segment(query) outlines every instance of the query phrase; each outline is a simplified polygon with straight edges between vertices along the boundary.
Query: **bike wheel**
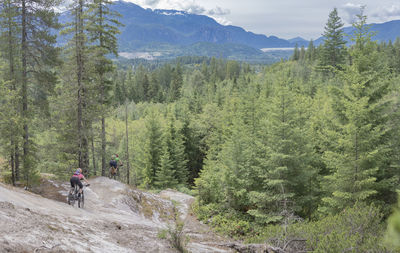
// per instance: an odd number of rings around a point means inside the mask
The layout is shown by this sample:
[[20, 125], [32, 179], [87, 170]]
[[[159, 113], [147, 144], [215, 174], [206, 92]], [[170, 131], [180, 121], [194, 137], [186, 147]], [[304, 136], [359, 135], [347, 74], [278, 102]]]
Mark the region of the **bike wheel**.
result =
[[79, 208], [83, 208], [84, 206], [84, 197], [83, 192], [78, 200], [78, 206]]
[[67, 202], [68, 204], [73, 206], [75, 201], [74, 192], [75, 189], [72, 189], [68, 191], [67, 200]]
[[68, 204], [72, 206], [74, 206], [75, 202], [75, 195], [71, 194], [69, 194], [68, 197]]

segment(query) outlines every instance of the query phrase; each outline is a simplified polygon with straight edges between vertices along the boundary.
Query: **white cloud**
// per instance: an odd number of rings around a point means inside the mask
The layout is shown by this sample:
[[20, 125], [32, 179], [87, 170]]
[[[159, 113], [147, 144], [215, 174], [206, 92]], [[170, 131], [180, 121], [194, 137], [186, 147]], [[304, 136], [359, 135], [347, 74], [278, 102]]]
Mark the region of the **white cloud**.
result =
[[371, 15], [371, 17], [379, 19], [381, 21], [387, 21], [387, 20], [400, 17], [400, 5], [393, 5], [389, 6], [382, 6], [373, 11], [370, 15]]
[[215, 17], [211, 16], [212, 18], [216, 20], [219, 24], [226, 25], [231, 25], [232, 23], [232, 22], [228, 20], [223, 17]]
[[228, 9], [224, 9], [218, 6], [214, 7], [216, 8], [207, 11], [207, 14], [212, 16], [216, 15], [217, 16], [222, 16], [230, 14], [230, 10]]
[[[374, 22], [385, 22], [391, 20], [400, 18], [400, 4], [395, 5], [391, 5], [375, 7], [373, 10], [369, 11], [366, 5], [365, 14], [367, 17], [367, 23]], [[356, 19], [356, 15], [360, 13], [360, 9], [361, 9], [363, 5], [355, 4], [351, 3], [347, 3], [340, 8], [341, 12], [341, 16], [345, 22], [349, 24], [353, 23]]]
[[356, 19], [356, 15], [359, 14], [362, 7], [362, 5], [350, 3], [347, 3], [340, 8], [342, 14], [341, 16], [344, 21], [348, 24], [349, 24], [353, 23]]
[[144, 8], [159, 9], [170, 9], [182, 11], [185, 11], [192, 14], [207, 15], [213, 18], [218, 22], [224, 25], [231, 23], [224, 18], [220, 17], [231, 13], [229, 9], [224, 9], [220, 7], [216, 6], [215, 8], [211, 9], [207, 9], [199, 4], [194, 0], [126, 0], [134, 3], [139, 5]]

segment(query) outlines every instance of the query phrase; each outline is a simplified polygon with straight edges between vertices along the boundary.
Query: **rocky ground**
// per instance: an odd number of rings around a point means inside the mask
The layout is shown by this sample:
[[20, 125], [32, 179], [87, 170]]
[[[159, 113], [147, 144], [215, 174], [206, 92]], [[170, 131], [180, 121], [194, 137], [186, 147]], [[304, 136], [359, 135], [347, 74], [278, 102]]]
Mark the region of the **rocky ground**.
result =
[[134, 189], [117, 181], [103, 177], [99, 177], [90, 180], [91, 185], [85, 189], [85, 205], [82, 210], [76, 206], [69, 206], [66, 202], [66, 194], [69, 184], [46, 180], [41, 186], [33, 190], [39, 194], [32, 193], [22, 189], [0, 184], [0, 252], [167, 252], [177, 252], [168, 239], [172, 233], [176, 232], [175, 225], [177, 220], [183, 221], [182, 244], [189, 252], [235, 252], [231, 248], [224, 246], [229, 244], [228, 240], [214, 234], [209, 227], [199, 222], [190, 212], [190, 205], [193, 201], [193, 197], [182, 193], [170, 190], [163, 191], [159, 194], [153, 194]]

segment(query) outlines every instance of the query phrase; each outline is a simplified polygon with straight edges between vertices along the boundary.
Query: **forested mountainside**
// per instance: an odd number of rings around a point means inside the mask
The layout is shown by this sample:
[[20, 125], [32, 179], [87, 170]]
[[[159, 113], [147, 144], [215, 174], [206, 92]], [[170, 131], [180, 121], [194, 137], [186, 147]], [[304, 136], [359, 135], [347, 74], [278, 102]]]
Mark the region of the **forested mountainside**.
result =
[[[275, 36], [267, 36], [250, 32], [236, 26], [225, 26], [218, 23], [213, 19], [204, 15], [197, 15], [181, 11], [171, 10], [145, 9], [133, 3], [122, 1], [115, 1], [110, 9], [122, 15], [115, 18], [125, 25], [119, 28], [121, 33], [117, 35], [120, 56], [127, 59], [142, 58], [152, 60], [170, 60], [182, 56], [199, 56], [216, 57], [256, 63], [272, 63], [279, 62], [281, 58], [287, 59], [291, 53], [287, 51], [268, 51], [264, 52], [259, 49], [268, 48], [290, 48], [306, 46], [310, 42], [299, 37], [288, 40], [282, 39]], [[371, 32], [375, 32], [373, 39], [379, 42], [393, 42], [400, 34], [400, 21], [395, 20], [380, 24], [371, 24]], [[61, 23], [71, 22], [72, 17], [70, 11], [62, 12], [59, 19]], [[63, 46], [68, 40], [68, 36], [59, 36], [58, 41]], [[314, 45], [318, 46], [323, 43], [324, 37], [314, 38]], [[352, 35], [354, 30], [351, 26], [344, 28], [345, 34]], [[351, 44], [350, 37], [344, 36], [347, 43]], [[269, 26], [273, 24], [265, 24]]]
[[318, 252], [398, 252], [400, 244], [399, 211], [397, 204], [399, 177], [400, 126], [399, 120], [400, 40], [390, 43], [378, 43], [373, 40], [362, 8], [354, 23], [353, 45], [346, 46], [342, 22], [335, 9], [330, 13], [324, 34], [326, 41], [316, 48], [311, 41], [307, 48], [295, 48], [291, 60], [269, 65], [255, 65], [219, 58], [204, 58], [200, 64], [197, 57], [181, 58], [170, 64], [117, 66], [108, 56], [117, 53], [118, 23], [108, 1], [77, 1], [71, 6], [72, 20], [61, 32], [71, 34], [66, 47], [57, 48], [53, 29], [60, 29], [52, 1], [24, 2], [6, 0], [1, 3], [0, 25], [1, 31], [0, 94], [2, 177], [5, 182], [30, 189], [40, 182], [40, 173], [50, 173], [62, 180], [68, 180], [78, 166], [88, 178], [108, 175], [109, 160], [119, 154], [121, 162], [117, 179], [131, 186], [153, 191], [171, 188], [197, 196], [192, 208], [196, 216], [219, 232], [239, 240], [271, 245], [279, 252], [313, 251]]

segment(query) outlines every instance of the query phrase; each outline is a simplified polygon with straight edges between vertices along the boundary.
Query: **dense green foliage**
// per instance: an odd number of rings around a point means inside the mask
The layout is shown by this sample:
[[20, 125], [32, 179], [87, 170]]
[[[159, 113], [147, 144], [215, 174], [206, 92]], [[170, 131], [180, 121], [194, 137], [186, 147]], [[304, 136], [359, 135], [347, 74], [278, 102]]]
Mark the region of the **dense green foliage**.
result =
[[[72, 34], [70, 42], [62, 51], [63, 66], [49, 66], [36, 75], [27, 73], [27, 79], [22, 78], [22, 44], [12, 42], [20, 40], [13, 26], [19, 27], [13, 8], [3, 8], [1, 19], [2, 39], [8, 39], [1, 49], [0, 77], [2, 156], [10, 162], [10, 170], [14, 182], [19, 180], [16, 169], [19, 154], [25, 154], [24, 146], [39, 159], [36, 167], [33, 161], [23, 175], [34, 177], [37, 171], [55, 174], [61, 178], [68, 178], [76, 166], [82, 166], [88, 175], [97, 175], [97, 164], [102, 164], [102, 176], [107, 173], [106, 158], [118, 152], [122, 161], [129, 159], [130, 166], [119, 167], [119, 180], [150, 189], [176, 188], [183, 190], [191, 187], [197, 196], [196, 212], [201, 219], [232, 236], [240, 237], [249, 236], [286, 249], [290, 241], [297, 241], [297, 249], [321, 252], [364, 252], [370, 249], [374, 252], [391, 251], [382, 244], [384, 236], [384, 217], [388, 217], [396, 201], [400, 163], [399, 99], [400, 61], [400, 43], [378, 44], [372, 41], [366, 22], [366, 17], [361, 13], [354, 25], [353, 45], [346, 49], [341, 42], [341, 24], [336, 12], [332, 12], [328, 20], [325, 45], [315, 48], [311, 41], [308, 48], [296, 48], [292, 60], [268, 66], [254, 66], [225, 59], [180, 59], [172, 63], [149, 65], [127, 65], [117, 69], [105, 55], [116, 52], [114, 36], [118, 32], [110, 12], [109, 19], [98, 18], [99, 12], [107, 13], [108, 0], [89, 2], [81, 0], [71, 5], [76, 19], [64, 32]], [[398, 210], [390, 219], [388, 239], [398, 235]], [[30, 85], [25, 97], [20, 85], [24, 80]], [[25, 144], [28, 124], [35, 133]], [[31, 110], [24, 112], [24, 98], [28, 98]], [[44, 64], [56, 59], [40, 58]]]

